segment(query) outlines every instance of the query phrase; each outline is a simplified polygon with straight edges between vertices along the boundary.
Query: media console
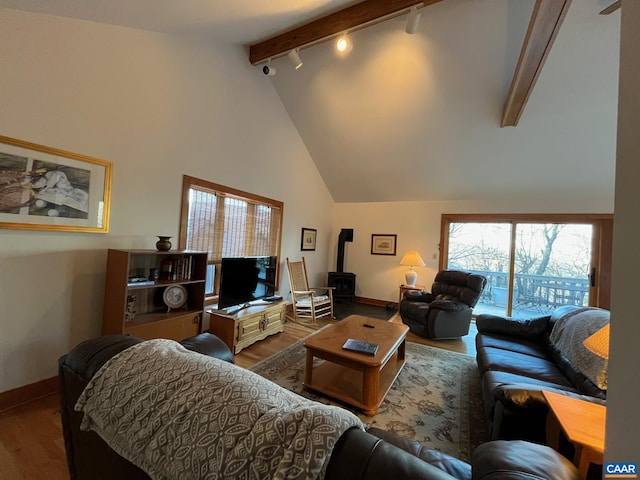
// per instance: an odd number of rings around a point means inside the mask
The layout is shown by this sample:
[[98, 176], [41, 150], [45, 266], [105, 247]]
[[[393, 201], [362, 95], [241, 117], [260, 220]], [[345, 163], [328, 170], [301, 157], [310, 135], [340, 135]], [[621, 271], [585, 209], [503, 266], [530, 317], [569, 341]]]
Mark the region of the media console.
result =
[[210, 309], [205, 310], [210, 316], [209, 332], [214, 334], [224, 341], [234, 354], [258, 341], [263, 339], [270, 335], [282, 332], [284, 329], [286, 302], [282, 301], [276, 301], [272, 303], [252, 303], [230, 313], [224, 313], [224, 310]]

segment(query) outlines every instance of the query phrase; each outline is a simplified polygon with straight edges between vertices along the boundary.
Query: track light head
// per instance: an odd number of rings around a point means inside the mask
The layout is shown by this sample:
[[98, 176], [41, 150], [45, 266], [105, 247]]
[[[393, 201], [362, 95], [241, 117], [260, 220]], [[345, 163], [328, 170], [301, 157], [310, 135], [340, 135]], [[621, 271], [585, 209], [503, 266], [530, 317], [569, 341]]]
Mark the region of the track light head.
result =
[[267, 64], [262, 67], [262, 71], [264, 75], [269, 76], [275, 76], [276, 72], [276, 71], [275, 67], [270, 66], [272, 65]]
[[293, 65], [296, 70], [300, 68], [303, 64], [298, 52], [298, 48], [290, 51], [287, 55], [289, 59]]
[[337, 39], [335, 44], [338, 54], [344, 56], [349, 54], [353, 48], [353, 44], [350, 38], [347, 34], [343, 34]]
[[405, 31], [409, 34], [413, 34], [417, 33], [422, 14], [418, 12], [417, 5], [411, 8], [408, 16]]

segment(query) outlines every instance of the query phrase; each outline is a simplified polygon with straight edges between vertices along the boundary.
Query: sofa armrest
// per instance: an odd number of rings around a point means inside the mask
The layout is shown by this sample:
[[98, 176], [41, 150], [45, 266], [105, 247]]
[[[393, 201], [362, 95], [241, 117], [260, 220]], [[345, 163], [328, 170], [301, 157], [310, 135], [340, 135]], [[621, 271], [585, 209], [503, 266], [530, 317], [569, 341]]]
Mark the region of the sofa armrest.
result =
[[464, 303], [459, 301], [447, 300], [435, 300], [430, 303], [430, 309], [435, 310], [439, 310], [449, 312], [458, 312], [470, 309], [471, 307]]
[[[457, 478], [401, 448], [400, 448], [358, 428], [351, 428], [344, 433], [335, 445], [326, 469], [325, 480], [387, 480], [391, 478], [403, 478], [415, 480], [453, 480]], [[463, 477], [457, 480], [470, 480], [470, 477]]]
[[59, 366], [65, 365], [70, 370], [76, 373], [87, 381], [91, 379], [98, 370], [109, 360], [115, 355], [128, 348], [143, 341], [142, 339], [136, 337], [124, 335], [107, 335], [84, 341], [77, 345], [69, 354], [62, 356], [59, 360]]
[[546, 334], [549, 328], [549, 322], [550, 316], [548, 315], [527, 319], [519, 319], [488, 314], [479, 314], [476, 319], [476, 325], [479, 333], [494, 333], [523, 338], [536, 338]]
[[413, 301], [426, 303], [430, 303], [435, 299], [436, 295], [431, 293], [415, 290], [409, 290], [404, 292], [404, 299], [409, 301]]
[[544, 410], [548, 409], [547, 403], [542, 393], [543, 390], [554, 392], [563, 395], [601, 405], [606, 405], [606, 399], [603, 399], [566, 390], [543, 387], [538, 387], [534, 385], [524, 384], [505, 384], [497, 387], [493, 390], [493, 398], [498, 401], [509, 407]]
[[472, 455], [473, 480], [513, 480], [550, 479], [577, 480], [581, 478], [575, 466], [567, 459], [549, 447], [525, 441], [517, 440], [506, 441], [498, 440], [485, 443], [478, 446]]
[[548, 405], [542, 394], [544, 388], [529, 384], [504, 384], [496, 387], [492, 393], [493, 397], [496, 401], [501, 403], [510, 410], [516, 409], [539, 410], [544, 411], [548, 410]]
[[471, 466], [466, 462], [434, 449], [426, 447], [419, 442], [397, 434], [393, 432], [374, 427], [370, 427], [367, 432], [391, 444], [408, 452], [426, 462], [444, 471], [458, 479], [471, 478]]

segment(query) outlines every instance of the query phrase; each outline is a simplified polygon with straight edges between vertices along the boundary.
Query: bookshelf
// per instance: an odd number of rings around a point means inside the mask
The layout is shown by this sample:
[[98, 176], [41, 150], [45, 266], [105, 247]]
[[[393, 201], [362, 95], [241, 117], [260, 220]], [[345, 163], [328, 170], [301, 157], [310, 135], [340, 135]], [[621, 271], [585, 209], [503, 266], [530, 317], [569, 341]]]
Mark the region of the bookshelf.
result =
[[[206, 280], [207, 252], [180, 250], [162, 252], [154, 250], [124, 250], [108, 249], [102, 334], [127, 334], [145, 339], [158, 338], [166, 338], [180, 340], [200, 333], [204, 306]], [[167, 295], [168, 288], [172, 295]]]

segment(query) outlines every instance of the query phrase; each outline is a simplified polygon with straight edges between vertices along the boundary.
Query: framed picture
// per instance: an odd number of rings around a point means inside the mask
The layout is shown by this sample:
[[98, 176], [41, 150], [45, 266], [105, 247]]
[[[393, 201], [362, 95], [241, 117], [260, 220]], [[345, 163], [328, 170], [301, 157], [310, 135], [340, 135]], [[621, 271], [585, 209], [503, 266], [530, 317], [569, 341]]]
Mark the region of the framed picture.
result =
[[109, 221], [112, 164], [106, 161], [6, 137], [0, 135], [0, 228], [13, 229], [108, 233]]
[[397, 234], [372, 234], [371, 245], [371, 255], [389, 255], [396, 256], [396, 244]]
[[316, 244], [317, 230], [308, 228], [302, 228], [301, 245], [301, 251], [316, 251]]

